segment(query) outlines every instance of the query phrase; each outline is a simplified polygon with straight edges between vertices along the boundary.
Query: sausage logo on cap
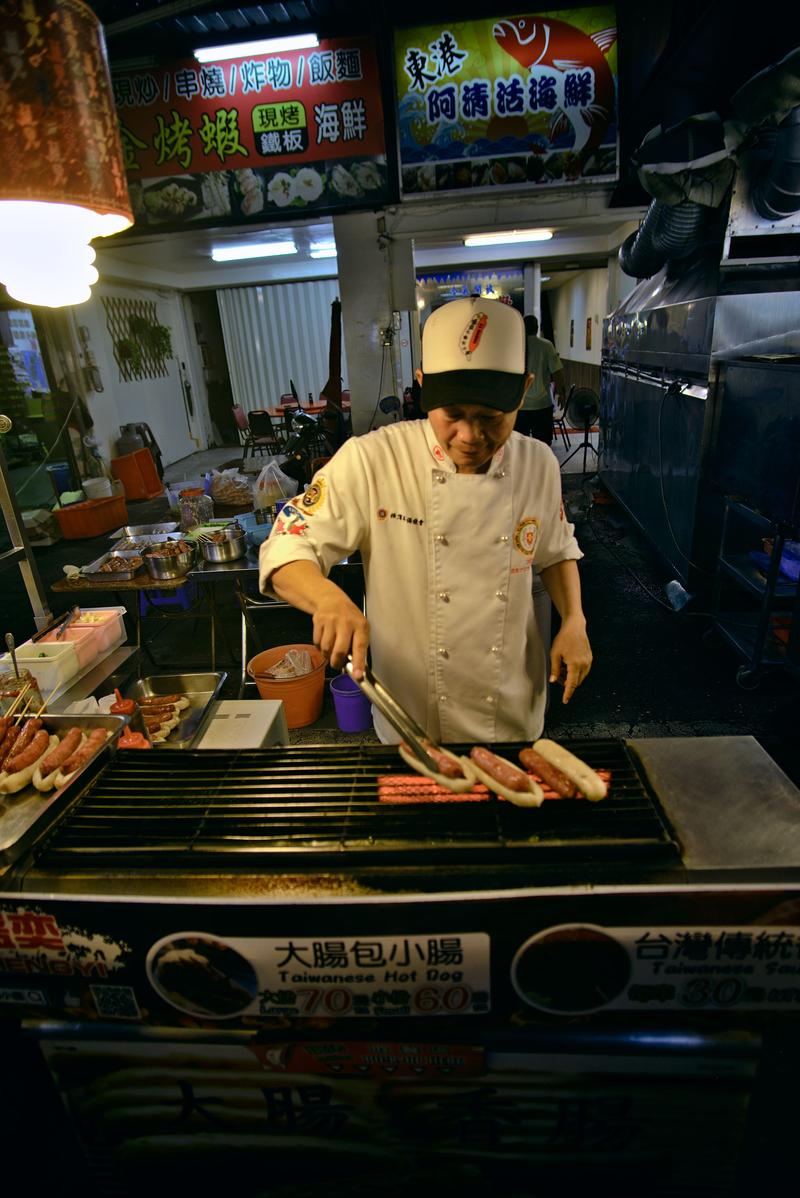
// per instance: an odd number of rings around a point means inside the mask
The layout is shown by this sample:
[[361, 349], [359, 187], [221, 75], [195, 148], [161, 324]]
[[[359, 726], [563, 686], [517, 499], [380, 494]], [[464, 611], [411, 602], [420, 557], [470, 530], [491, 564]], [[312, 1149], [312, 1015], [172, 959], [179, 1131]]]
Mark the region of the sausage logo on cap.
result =
[[472, 354], [477, 350], [484, 332], [488, 323], [488, 315], [483, 312], [475, 312], [461, 336], [460, 347], [467, 359], [471, 358]]
[[514, 534], [514, 544], [517, 550], [527, 557], [532, 557], [540, 527], [540, 521], [538, 517], [524, 517], [517, 525]]

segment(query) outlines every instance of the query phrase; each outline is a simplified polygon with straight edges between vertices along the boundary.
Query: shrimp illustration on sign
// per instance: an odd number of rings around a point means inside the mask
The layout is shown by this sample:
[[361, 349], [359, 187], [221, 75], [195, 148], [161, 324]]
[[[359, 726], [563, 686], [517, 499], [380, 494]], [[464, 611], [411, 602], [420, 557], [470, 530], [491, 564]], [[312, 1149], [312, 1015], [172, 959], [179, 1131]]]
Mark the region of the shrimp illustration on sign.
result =
[[[600, 143], [615, 110], [615, 90], [614, 79], [605, 57], [617, 38], [616, 28], [608, 28], [589, 35], [563, 21], [535, 16], [499, 20], [492, 29], [496, 43], [539, 81], [547, 76], [551, 79], [555, 98], [554, 119], [549, 133], [552, 139], [572, 127], [574, 133], [573, 151], [585, 161]], [[591, 87], [585, 88], [586, 81], [581, 79], [580, 103], [566, 103], [567, 73], [581, 75], [589, 71]]]

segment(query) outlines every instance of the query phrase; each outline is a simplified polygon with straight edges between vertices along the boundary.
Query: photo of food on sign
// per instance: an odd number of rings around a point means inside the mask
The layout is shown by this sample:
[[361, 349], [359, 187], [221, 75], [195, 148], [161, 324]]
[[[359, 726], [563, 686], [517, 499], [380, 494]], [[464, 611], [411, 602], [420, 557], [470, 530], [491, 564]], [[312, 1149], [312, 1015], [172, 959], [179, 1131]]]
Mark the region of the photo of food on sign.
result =
[[136, 223], [141, 226], [156, 226], [208, 220], [231, 215], [231, 207], [228, 178], [230, 171], [222, 171], [209, 174], [191, 174], [129, 181], [128, 187]]
[[617, 32], [614, 6], [602, 5], [573, 11], [447, 22], [397, 31], [395, 39], [395, 67], [403, 194], [536, 184], [543, 186], [576, 182], [589, 178], [615, 179], [617, 175]]
[[228, 172], [232, 213], [244, 219], [279, 209], [331, 208], [356, 198], [371, 196], [380, 202], [386, 195], [386, 169], [385, 156], [374, 159], [323, 162], [313, 165], [283, 166], [279, 168], [244, 168]]
[[155, 945], [148, 956], [147, 973], [152, 986], [168, 1003], [189, 1014], [218, 1018], [233, 1017], [245, 1011], [256, 997], [258, 990], [256, 973], [251, 963], [235, 949], [215, 938], [198, 933], [186, 933], [171, 937]]

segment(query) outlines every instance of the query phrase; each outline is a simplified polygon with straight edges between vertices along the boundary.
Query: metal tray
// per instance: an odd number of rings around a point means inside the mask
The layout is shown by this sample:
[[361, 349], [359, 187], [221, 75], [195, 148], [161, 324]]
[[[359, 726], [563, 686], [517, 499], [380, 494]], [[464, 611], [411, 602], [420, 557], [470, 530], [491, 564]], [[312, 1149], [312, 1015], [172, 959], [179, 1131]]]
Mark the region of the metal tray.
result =
[[161, 523], [142, 525], [127, 525], [120, 528], [110, 534], [110, 539], [115, 540], [127, 536], [147, 536], [173, 532], [179, 529], [178, 521]]
[[81, 576], [88, 581], [97, 582], [105, 582], [109, 583], [109, 589], [113, 589], [113, 581], [128, 581], [134, 578], [138, 571], [144, 567], [144, 561], [131, 569], [105, 572], [101, 571], [101, 567], [110, 557], [115, 556], [129, 560], [135, 557], [141, 557], [141, 552], [136, 550], [115, 552], [113, 550], [104, 554], [93, 562], [81, 569]]
[[181, 539], [184, 535], [179, 531], [175, 532], [127, 537], [121, 538], [112, 545], [110, 552], [116, 553], [132, 552], [147, 546]]
[[68, 715], [44, 714], [42, 718], [44, 728], [56, 734], [76, 726], [88, 732], [99, 727], [108, 729], [112, 734], [82, 768], [60, 789], [42, 793], [30, 785], [14, 795], [0, 795], [0, 862], [7, 863], [14, 862], [81, 790], [81, 780], [86, 773], [99, 759], [116, 751], [117, 740], [127, 721], [126, 717], [115, 715]]
[[153, 675], [139, 680], [128, 690], [126, 697], [137, 701], [159, 695], [182, 694], [189, 698], [190, 706], [182, 712], [180, 721], [165, 740], [154, 745], [153, 749], [182, 749], [191, 747], [203, 731], [213, 703], [218, 697], [227, 676], [225, 671], [218, 672]]

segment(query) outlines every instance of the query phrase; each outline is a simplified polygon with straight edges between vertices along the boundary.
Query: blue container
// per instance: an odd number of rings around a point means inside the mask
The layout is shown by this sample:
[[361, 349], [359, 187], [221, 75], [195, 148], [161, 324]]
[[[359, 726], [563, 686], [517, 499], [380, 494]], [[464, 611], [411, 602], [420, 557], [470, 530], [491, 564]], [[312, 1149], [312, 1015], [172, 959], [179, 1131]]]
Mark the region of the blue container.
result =
[[57, 462], [46, 467], [47, 471], [51, 478], [56, 494], [60, 496], [61, 493], [72, 489], [70, 466], [67, 462]]

